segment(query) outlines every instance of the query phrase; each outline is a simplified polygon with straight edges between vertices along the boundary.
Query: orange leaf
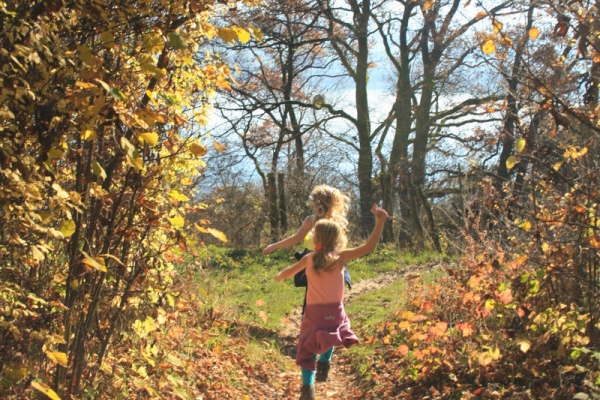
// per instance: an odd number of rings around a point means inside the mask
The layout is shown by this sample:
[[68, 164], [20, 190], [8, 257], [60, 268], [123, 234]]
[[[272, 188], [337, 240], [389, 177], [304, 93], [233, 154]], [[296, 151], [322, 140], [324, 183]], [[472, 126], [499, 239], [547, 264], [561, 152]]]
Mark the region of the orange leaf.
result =
[[265, 303], [265, 301], [263, 299], [259, 299], [255, 302], [256, 306], [260, 307], [264, 305]]
[[472, 335], [475, 331], [475, 330], [472, 325], [468, 322], [464, 322], [456, 325], [456, 329], [461, 332], [462, 336], [464, 337], [468, 337]]
[[399, 346], [397, 352], [402, 356], [406, 356], [408, 353], [409, 349], [407, 345], [403, 344]]
[[448, 322], [439, 322], [433, 326], [429, 327], [429, 332], [434, 336], [439, 336], [443, 335], [446, 331], [448, 326]]
[[529, 33], [529, 37], [533, 40], [535, 40], [538, 36], [540, 32], [538, 28], [533, 27], [533, 28], [530, 29], [528, 33]]
[[220, 152], [224, 152], [225, 151], [227, 147], [224, 145], [217, 142], [213, 142], [213, 146], [216, 150]]
[[259, 316], [264, 323], [266, 323], [268, 319], [268, 318], [267, 314], [263, 311], [262, 310], [259, 312]]

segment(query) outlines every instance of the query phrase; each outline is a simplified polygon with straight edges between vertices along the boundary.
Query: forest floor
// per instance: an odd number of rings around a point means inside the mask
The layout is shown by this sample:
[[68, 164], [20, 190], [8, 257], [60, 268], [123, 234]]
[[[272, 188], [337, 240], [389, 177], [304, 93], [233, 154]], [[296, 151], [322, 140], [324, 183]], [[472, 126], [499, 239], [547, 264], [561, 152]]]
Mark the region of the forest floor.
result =
[[[317, 400], [327, 399], [332, 400], [343, 400], [355, 397], [357, 393], [352, 393], [356, 383], [348, 358], [344, 356], [346, 349], [342, 347], [336, 347], [334, 352], [328, 382], [316, 382], [316, 396]], [[364, 279], [353, 284], [351, 289], [346, 289], [344, 296], [344, 304], [347, 305], [360, 295], [381, 289], [401, 279], [409, 281], [420, 276], [419, 270], [426, 268], [411, 268], [386, 272], [370, 279]], [[279, 332], [279, 340], [282, 350], [293, 359], [295, 356], [297, 339], [299, 335], [299, 330], [302, 317], [302, 307], [300, 306], [292, 311], [288, 317], [288, 322], [285, 328]], [[297, 393], [297, 397], [290, 393], [292, 399], [299, 397], [299, 385], [298, 390], [293, 392]], [[299, 368], [295, 373], [300, 377]], [[432, 266], [426, 266], [428, 270]]]

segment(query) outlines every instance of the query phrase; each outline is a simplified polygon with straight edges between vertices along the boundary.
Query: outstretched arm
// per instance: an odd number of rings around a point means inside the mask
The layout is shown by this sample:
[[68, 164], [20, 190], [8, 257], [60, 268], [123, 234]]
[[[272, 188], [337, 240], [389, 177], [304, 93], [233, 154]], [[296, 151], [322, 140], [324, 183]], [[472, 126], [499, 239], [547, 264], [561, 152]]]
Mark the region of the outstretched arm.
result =
[[340, 253], [340, 260], [343, 265], [352, 260], [366, 255], [375, 249], [381, 236], [386, 220], [389, 218], [387, 212], [383, 209], [374, 204], [371, 209], [371, 212], [376, 216], [376, 224], [371, 234], [365, 243], [357, 247], [345, 250]]
[[287, 267], [283, 270], [278, 273], [275, 278], [276, 282], [287, 279], [293, 276], [298, 272], [305, 268], [308, 264], [308, 258], [312, 256], [309, 255], [304, 257], [297, 262], [293, 265]]
[[262, 256], [267, 255], [278, 249], [293, 246], [299, 244], [313, 227], [313, 221], [314, 217], [311, 215], [306, 218], [301, 226], [297, 232], [292, 236], [286, 238], [278, 242], [269, 245], [264, 248], [262, 252]]

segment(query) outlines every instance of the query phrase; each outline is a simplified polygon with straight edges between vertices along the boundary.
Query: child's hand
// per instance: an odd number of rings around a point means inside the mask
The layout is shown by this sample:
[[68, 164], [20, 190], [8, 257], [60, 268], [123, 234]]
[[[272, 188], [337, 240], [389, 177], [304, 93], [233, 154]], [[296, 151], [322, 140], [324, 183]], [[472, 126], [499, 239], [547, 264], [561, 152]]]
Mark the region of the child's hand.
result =
[[377, 206], [377, 204], [373, 204], [371, 211], [379, 221], [381, 219], [387, 220], [385, 219], [389, 219], [389, 217], [387, 213], [384, 209]]
[[273, 245], [268, 245], [263, 249], [262, 254], [264, 256], [269, 254], [273, 252], [275, 249]]

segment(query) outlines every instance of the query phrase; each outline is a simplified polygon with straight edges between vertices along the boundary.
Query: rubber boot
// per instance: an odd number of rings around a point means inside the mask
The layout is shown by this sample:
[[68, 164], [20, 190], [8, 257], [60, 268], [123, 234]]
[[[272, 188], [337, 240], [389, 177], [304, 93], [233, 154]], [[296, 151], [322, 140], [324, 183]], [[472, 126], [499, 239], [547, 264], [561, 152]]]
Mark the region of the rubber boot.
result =
[[330, 362], [318, 361], [317, 360], [316, 367], [316, 372], [315, 381], [318, 382], [326, 382], [328, 378], [328, 374], [330, 367]]
[[314, 385], [302, 385], [301, 389], [301, 393], [300, 400], [316, 400], [315, 388]]

